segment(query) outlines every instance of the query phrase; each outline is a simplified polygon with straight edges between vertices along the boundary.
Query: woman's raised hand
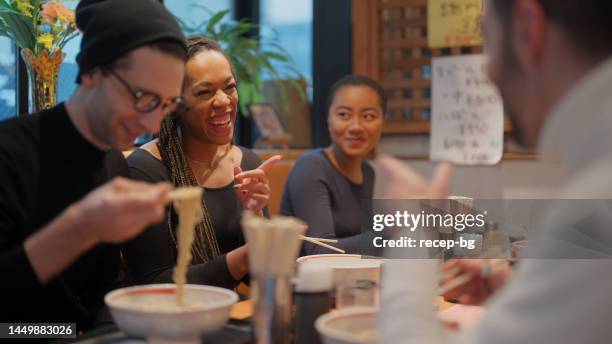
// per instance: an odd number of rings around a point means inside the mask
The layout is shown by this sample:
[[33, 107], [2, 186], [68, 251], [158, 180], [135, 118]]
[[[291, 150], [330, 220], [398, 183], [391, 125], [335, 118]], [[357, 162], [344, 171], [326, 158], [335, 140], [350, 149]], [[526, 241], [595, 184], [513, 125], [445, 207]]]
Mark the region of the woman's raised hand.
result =
[[270, 192], [269, 180], [266, 174], [273, 165], [282, 158], [280, 155], [276, 155], [263, 162], [257, 169], [246, 171], [242, 171], [239, 166], [234, 168], [236, 193], [243, 205], [243, 209], [252, 211], [253, 212], [259, 212], [268, 204]]

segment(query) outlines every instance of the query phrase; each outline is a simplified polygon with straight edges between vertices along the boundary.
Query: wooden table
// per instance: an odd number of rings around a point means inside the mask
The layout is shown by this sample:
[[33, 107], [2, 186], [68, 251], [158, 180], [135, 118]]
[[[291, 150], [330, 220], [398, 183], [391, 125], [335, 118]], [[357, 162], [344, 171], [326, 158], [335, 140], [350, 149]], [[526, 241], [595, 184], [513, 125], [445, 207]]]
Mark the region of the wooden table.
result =
[[[253, 314], [253, 303], [251, 299], [234, 304], [231, 311], [230, 316], [232, 319], [241, 320], [251, 317]], [[455, 305], [455, 304], [444, 301], [443, 297], [437, 297], [438, 309], [439, 311], [443, 311]]]

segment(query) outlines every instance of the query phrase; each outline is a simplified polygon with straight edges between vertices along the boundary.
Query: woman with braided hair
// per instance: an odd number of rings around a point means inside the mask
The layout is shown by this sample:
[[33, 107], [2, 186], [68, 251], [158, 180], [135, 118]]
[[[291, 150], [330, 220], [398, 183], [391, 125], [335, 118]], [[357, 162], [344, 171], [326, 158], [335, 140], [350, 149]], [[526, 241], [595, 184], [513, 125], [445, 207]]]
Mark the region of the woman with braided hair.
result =
[[[281, 157], [274, 157], [264, 163], [250, 150], [232, 144], [233, 133], [238, 103], [237, 84], [228, 58], [214, 40], [199, 36], [188, 37], [188, 58], [183, 90], [183, 96], [188, 108], [167, 118], [162, 122], [159, 137], [138, 149], [128, 157], [128, 164], [133, 178], [150, 182], [168, 181], [177, 186], [201, 186], [205, 189], [202, 204], [203, 219], [197, 225], [192, 251], [193, 260], [187, 275], [188, 283], [206, 284], [232, 288], [248, 273], [248, 260], [246, 248], [240, 225], [240, 213], [245, 209], [257, 212], [264, 210], [269, 196], [269, 185], [264, 171]], [[125, 245], [123, 251], [128, 266], [136, 283], [170, 282], [173, 267], [177, 258], [176, 239], [177, 216], [173, 208], [168, 208], [166, 221], [151, 227], [138, 237]]]

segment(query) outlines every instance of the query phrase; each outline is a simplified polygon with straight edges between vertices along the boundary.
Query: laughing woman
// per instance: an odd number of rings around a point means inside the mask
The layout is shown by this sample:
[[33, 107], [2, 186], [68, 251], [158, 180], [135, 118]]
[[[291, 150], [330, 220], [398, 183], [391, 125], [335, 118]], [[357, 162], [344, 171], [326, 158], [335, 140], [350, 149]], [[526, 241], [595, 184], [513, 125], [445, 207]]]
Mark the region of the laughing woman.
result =
[[[282, 199], [280, 214], [300, 217], [309, 227], [306, 235], [322, 238], [335, 238], [339, 240], [334, 246], [343, 249], [349, 253], [373, 253], [369, 250], [372, 237], [369, 225], [375, 174], [372, 168], [365, 158], [373, 150], [380, 139], [386, 105], [386, 96], [381, 86], [373, 80], [363, 76], [350, 75], [338, 81], [331, 89], [328, 102], [328, 126], [332, 143], [330, 147], [313, 151], [305, 155], [297, 161], [288, 178]], [[327, 249], [304, 242], [302, 254], [334, 253]]]
[[[250, 150], [232, 144], [238, 101], [237, 85], [229, 60], [216, 42], [203, 37], [195, 36], [188, 38], [188, 56], [183, 94], [188, 110], [172, 115], [163, 121], [158, 138], [138, 149], [128, 157], [128, 164], [133, 178], [150, 182], [168, 181], [177, 186], [200, 186], [205, 189], [202, 203], [203, 219], [197, 226], [192, 252], [193, 259], [187, 277], [188, 283], [209, 284], [233, 289], [248, 271], [247, 252], [240, 225], [240, 216], [242, 209], [259, 212], [267, 205], [269, 189], [265, 171], [278, 157], [273, 158], [264, 163]], [[169, 208], [165, 222], [151, 227], [141, 235], [124, 246], [124, 257], [136, 283], [149, 283], [170, 282], [177, 255], [176, 237], [177, 217], [173, 209]]]

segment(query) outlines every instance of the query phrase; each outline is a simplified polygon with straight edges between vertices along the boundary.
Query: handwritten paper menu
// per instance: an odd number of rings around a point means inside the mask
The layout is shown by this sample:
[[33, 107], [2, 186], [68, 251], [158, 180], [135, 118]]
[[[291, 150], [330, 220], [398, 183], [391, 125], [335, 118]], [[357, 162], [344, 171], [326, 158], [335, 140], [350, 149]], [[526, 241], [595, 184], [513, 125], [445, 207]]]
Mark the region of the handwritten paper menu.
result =
[[480, 27], [480, 19], [484, 11], [484, 0], [428, 0], [428, 45], [432, 48], [438, 48], [460, 46], [472, 46], [481, 45], [483, 41], [482, 33]]
[[503, 151], [503, 105], [497, 89], [488, 79], [486, 73], [486, 59], [484, 55], [463, 55], [458, 56], [434, 58], [432, 66], [432, 121], [430, 151], [430, 159], [436, 161], [448, 161], [459, 164], [473, 165], [478, 164], [486, 164], [493, 165], [500, 161]]

